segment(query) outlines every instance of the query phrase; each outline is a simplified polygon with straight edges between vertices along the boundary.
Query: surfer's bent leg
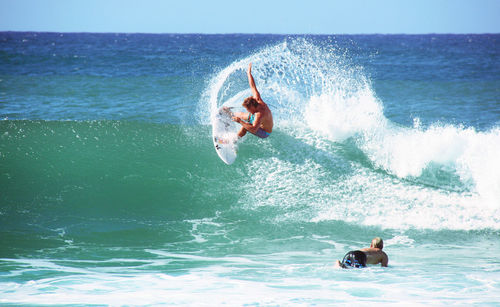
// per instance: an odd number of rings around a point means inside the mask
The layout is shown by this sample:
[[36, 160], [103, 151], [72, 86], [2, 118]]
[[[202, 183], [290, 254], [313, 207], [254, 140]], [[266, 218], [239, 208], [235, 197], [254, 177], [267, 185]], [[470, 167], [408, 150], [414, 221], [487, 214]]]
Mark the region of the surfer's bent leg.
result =
[[242, 127], [238, 133], [238, 137], [241, 138], [246, 135], [247, 131], [246, 129]]
[[271, 133], [269, 133], [261, 128], [259, 128], [257, 132], [253, 134], [260, 138], [266, 138], [271, 135], [269, 134]]

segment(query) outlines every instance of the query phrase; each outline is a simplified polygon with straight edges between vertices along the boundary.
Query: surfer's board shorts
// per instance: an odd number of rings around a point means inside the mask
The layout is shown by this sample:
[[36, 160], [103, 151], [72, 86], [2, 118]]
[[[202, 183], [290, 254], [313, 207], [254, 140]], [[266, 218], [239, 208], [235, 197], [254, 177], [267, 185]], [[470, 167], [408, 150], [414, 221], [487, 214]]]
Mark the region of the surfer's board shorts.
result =
[[[261, 128], [259, 128], [256, 133], [251, 133], [253, 134], [260, 138], [266, 138], [270, 136], [270, 133], [266, 131]], [[255, 117], [255, 114], [251, 114], [251, 112], [248, 118], [248, 122], [252, 125]]]
[[364, 252], [357, 250], [359, 251], [351, 251], [346, 254], [343, 259], [342, 264], [341, 262], [342, 267], [347, 268], [351, 267], [354, 268], [362, 268], [366, 267], [366, 255]]

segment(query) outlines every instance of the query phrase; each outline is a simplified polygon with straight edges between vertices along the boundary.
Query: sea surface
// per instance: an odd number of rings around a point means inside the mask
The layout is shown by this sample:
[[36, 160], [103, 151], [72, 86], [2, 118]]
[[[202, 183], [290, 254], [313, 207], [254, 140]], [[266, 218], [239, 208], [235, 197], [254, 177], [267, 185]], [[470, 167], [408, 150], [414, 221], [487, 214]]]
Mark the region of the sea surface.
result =
[[[391, 306], [500, 306], [500, 34], [468, 35], [336, 35], [327, 36], [41, 33], [1, 32], [0, 41], [0, 305], [61, 305], [306, 306]], [[251, 61], [257, 86], [274, 115], [275, 127], [269, 139], [259, 139], [249, 133], [238, 145], [238, 159], [229, 167], [218, 158], [212, 143], [212, 120], [218, 107], [227, 102], [237, 103], [250, 94], [245, 70]], [[334, 262], [349, 251], [369, 246], [372, 237], [382, 236], [390, 267], [346, 270], [334, 268]]]

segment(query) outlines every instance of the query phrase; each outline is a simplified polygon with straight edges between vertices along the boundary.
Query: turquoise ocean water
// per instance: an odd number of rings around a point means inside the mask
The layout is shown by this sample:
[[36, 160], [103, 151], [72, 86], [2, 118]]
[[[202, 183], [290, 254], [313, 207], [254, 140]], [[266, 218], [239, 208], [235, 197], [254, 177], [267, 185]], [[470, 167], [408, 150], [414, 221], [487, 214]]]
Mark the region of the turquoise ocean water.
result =
[[[443, 306], [500, 305], [500, 49], [500, 35], [383, 35], [349, 36], [75, 34], [3, 32], [0, 37], [0, 301], [1, 305], [151, 305], [228, 306], [397, 305]], [[275, 127], [270, 138], [262, 140], [248, 134], [239, 145], [237, 162], [228, 167], [217, 157], [211, 139], [211, 115], [224, 101], [238, 102], [250, 94], [245, 72], [250, 61], [259, 91], [274, 113]], [[348, 251], [368, 246], [374, 236], [383, 237], [390, 267], [373, 266], [363, 270], [338, 270], [332, 265]]]

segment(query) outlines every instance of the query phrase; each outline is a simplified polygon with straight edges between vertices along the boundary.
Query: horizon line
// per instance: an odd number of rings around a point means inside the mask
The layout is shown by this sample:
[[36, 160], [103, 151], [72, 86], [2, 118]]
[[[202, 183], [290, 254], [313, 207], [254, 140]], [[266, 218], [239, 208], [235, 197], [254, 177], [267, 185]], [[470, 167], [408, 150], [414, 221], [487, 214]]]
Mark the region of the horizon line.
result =
[[379, 33], [375, 32], [367, 33], [263, 33], [257, 32], [253, 33], [247, 32], [215, 32], [211, 33], [203, 32], [125, 32], [103, 31], [47, 31], [43, 30], [39, 31], [29, 30], [0, 30], [0, 33], [42, 33], [65, 34], [137, 34], [160, 35], [279, 35], [283, 36], [290, 35], [316, 35], [320, 36], [335, 35], [498, 35], [500, 32], [434, 32], [412, 33], [397, 32], [385, 33]]

